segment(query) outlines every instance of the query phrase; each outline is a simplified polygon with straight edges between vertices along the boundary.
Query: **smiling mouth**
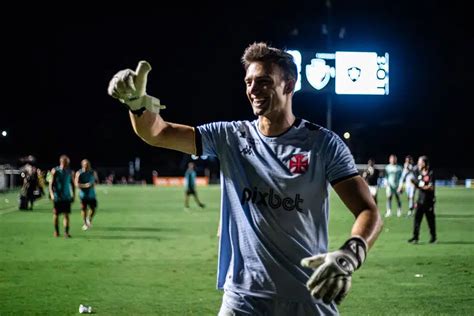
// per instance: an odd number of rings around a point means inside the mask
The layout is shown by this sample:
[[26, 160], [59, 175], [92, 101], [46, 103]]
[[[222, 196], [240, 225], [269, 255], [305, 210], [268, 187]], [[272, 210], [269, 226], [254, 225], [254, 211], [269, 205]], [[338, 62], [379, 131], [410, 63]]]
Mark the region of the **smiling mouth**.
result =
[[261, 107], [265, 104], [266, 104], [268, 100], [266, 99], [253, 99], [252, 101], [252, 105], [256, 107]]

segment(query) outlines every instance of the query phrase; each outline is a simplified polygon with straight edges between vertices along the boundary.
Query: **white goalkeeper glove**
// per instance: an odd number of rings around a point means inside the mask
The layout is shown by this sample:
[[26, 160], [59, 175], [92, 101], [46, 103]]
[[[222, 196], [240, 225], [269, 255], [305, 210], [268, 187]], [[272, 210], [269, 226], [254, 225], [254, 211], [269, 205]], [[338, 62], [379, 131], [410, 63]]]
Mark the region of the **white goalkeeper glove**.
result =
[[146, 110], [157, 113], [162, 109], [167, 108], [163, 105], [161, 105], [159, 99], [146, 94], [147, 77], [149, 72], [151, 69], [151, 65], [145, 61], [140, 61], [135, 71], [128, 69], [123, 70], [114, 75], [108, 86], [108, 94], [122, 102], [134, 114], [139, 116]]
[[351, 285], [351, 274], [361, 266], [365, 259], [367, 251], [367, 245], [364, 239], [360, 237], [352, 237], [344, 243], [344, 244], [339, 250], [302, 259], [300, 264], [304, 267], [314, 269], [314, 272], [307, 282], [307, 287], [313, 297], [317, 299], [322, 299], [324, 303], [328, 304], [334, 300], [336, 304], [340, 304], [347, 294]]

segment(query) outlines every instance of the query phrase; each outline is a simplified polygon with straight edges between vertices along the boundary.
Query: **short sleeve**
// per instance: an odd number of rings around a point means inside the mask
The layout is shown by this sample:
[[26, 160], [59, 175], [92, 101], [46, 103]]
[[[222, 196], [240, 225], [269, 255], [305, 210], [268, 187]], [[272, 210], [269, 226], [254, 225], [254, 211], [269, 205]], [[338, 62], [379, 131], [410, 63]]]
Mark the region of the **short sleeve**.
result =
[[195, 138], [196, 149], [197, 155], [217, 156], [221, 148], [225, 145], [227, 137], [225, 136], [227, 135], [226, 131], [229, 124], [228, 122], [214, 122], [202, 125], [201, 125], [196, 128]]
[[326, 176], [328, 180], [333, 186], [339, 182], [352, 177], [358, 175], [358, 171], [356, 166], [352, 155], [349, 149], [345, 143], [334, 132], [330, 132], [329, 136], [329, 140], [327, 144], [325, 160], [326, 166]]

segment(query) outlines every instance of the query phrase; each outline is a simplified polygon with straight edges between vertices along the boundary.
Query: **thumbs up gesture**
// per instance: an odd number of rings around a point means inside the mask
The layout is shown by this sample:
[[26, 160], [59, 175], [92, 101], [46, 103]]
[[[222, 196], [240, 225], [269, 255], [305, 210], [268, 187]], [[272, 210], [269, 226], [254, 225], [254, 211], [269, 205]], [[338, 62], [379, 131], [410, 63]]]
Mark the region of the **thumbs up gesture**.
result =
[[128, 69], [122, 70], [115, 74], [109, 83], [108, 90], [108, 94], [126, 105], [131, 112], [139, 116], [146, 110], [157, 113], [159, 113], [160, 109], [164, 109], [166, 107], [160, 104], [159, 99], [146, 94], [147, 76], [151, 69], [151, 65], [145, 61], [140, 61], [135, 71]]

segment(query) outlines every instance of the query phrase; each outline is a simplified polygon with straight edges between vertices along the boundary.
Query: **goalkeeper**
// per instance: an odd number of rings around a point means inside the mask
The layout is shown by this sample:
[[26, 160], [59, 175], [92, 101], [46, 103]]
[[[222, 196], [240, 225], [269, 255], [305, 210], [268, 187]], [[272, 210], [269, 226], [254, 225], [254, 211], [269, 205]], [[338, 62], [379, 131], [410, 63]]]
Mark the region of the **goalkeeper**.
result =
[[[160, 112], [164, 107], [157, 98], [147, 95], [146, 90], [147, 76], [152, 67], [146, 62], [140, 62], [136, 70], [121, 70], [110, 81], [108, 93], [128, 107], [132, 126], [137, 135], [150, 145], [176, 150], [189, 154], [215, 156], [220, 160], [222, 192], [221, 197], [221, 229], [219, 251], [217, 285], [224, 293], [219, 315], [338, 315], [337, 306], [349, 292], [352, 273], [362, 265], [369, 249], [378, 237], [382, 224], [377, 207], [364, 180], [360, 177], [349, 149], [335, 133], [294, 115], [292, 109], [292, 102], [297, 75], [297, 68], [290, 54], [262, 43], [254, 43], [245, 50], [242, 60], [245, 70], [246, 93], [256, 118], [252, 121], [216, 122], [194, 127], [164, 121]], [[352, 230], [341, 248], [332, 252], [328, 249], [329, 187], [330, 184], [355, 218]]]

